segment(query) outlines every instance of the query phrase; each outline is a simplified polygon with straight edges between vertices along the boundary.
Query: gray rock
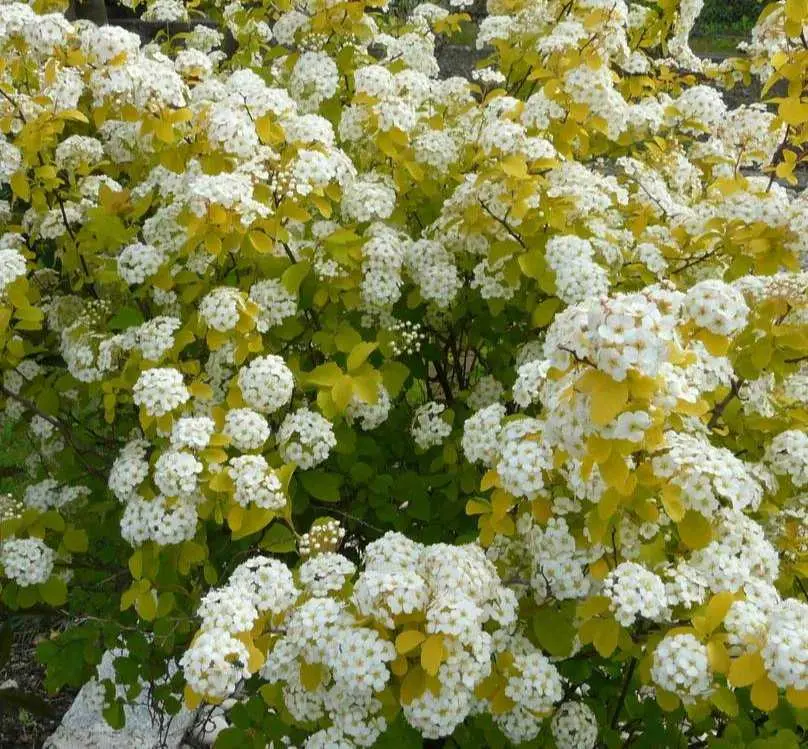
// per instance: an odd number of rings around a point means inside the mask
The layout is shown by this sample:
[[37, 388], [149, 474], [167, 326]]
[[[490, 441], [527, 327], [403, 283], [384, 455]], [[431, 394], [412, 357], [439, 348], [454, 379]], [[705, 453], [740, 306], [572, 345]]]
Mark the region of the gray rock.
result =
[[103, 690], [99, 681], [109, 678], [114, 679], [114, 659], [120, 655], [120, 651], [106, 651], [98, 668], [98, 679], [84, 685], [71, 706], [65, 714], [59, 727], [45, 742], [43, 749], [177, 749], [181, 744], [184, 736], [194, 721], [195, 713], [184, 708], [175, 716], [158, 715], [151, 708], [145, 688], [133, 703], [125, 707], [125, 727], [120, 730], [115, 730], [107, 724], [102, 715], [103, 701]]

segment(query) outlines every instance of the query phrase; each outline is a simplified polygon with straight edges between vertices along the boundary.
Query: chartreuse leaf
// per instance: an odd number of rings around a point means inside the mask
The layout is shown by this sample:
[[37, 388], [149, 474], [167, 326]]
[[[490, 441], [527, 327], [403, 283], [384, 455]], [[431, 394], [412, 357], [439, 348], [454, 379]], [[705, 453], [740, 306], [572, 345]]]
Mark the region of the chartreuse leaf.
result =
[[761, 676], [752, 686], [750, 694], [750, 698], [753, 705], [762, 711], [769, 712], [775, 709], [779, 702], [779, 698], [778, 689], [774, 682], [766, 676]]
[[425, 633], [415, 630], [405, 630], [398, 635], [395, 642], [396, 650], [399, 654], [404, 655], [414, 650], [422, 644], [426, 638]]
[[445, 651], [443, 643], [443, 634], [431, 634], [421, 645], [421, 666], [428, 675], [435, 676], [445, 656]]
[[728, 675], [728, 681], [733, 685], [737, 687], [742, 687], [749, 686], [765, 675], [765, 668], [763, 660], [759, 652], [744, 654], [731, 662]]
[[712, 527], [709, 520], [700, 513], [693, 510], [688, 510], [682, 519], [677, 525], [680, 537], [683, 543], [692, 549], [699, 549], [708, 545], [712, 539]]

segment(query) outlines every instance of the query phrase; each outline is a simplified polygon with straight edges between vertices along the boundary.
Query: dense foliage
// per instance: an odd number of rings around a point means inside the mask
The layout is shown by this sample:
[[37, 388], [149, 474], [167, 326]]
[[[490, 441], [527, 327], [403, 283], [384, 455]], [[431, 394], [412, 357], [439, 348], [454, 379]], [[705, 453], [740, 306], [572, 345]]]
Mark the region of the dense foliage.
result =
[[[712, 746], [798, 747], [808, 728], [808, 274], [808, 193], [794, 190], [808, 139], [808, 6], [804, 0], [768, 4], [740, 58], [717, 65], [700, 60], [687, 45], [701, 2], [626, 3], [621, 0], [490, 0], [476, 40], [496, 50], [468, 80], [441, 77], [434, 49], [459, 29], [465, 16], [423, 3], [403, 19], [386, 14], [382, 1], [292, 0], [202, 5], [234, 38], [233, 54], [222, 53], [222, 33], [202, 26], [157, 46], [118, 28], [69, 21], [45, 1], [0, 4], [0, 320], [3, 420], [29, 446], [27, 487], [0, 505], [0, 596], [6, 611], [59, 609], [72, 624], [39, 646], [51, 689], [92, 680], [103, 649], [116, 648], [116, 679], [94, 682], [108, 722], [121, 725], [124, 703], [145, 689], [164, 711], [224, 702], [231, 722], [218, 746], [418, 746], [426, 738], [452, 746]], [[727, 110], [720, 88], [759, 80], [766, 102]], [[198, 11], [173, 0], [154, 0], [145, 17], [182, 21]]]

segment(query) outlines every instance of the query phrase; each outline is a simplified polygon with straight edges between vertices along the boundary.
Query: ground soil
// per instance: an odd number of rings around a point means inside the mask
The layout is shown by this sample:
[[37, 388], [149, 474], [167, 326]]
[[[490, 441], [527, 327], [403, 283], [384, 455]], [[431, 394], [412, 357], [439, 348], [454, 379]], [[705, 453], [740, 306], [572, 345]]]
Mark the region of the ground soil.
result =
[[[26, 696], [31, 704], [29, 710], [17, 704], [8, 704], [0, 697], [0, 749], [41, 749], [46, 739], [53, 733], [75, 697], [75, 690], [65, 690], [55, 695], [49, 695], [44, 686], [44, 669], [36, 660], [36, 643], [48, 634], [46, 622], [37, 617], [26, 617], [24, 622], [14, 621], [14, 638], [9, 659], [0, 669], [0, 686], [8, 680], [14, 680], [20, 693]], [[34, 711], [35, 706], [45, 708], [42, 712]]]

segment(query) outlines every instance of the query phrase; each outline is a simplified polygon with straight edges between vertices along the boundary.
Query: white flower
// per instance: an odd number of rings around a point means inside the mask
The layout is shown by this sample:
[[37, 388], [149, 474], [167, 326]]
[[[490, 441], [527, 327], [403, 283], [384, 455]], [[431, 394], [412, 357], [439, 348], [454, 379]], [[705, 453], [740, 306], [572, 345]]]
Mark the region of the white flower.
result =
[[285, 417], [278, 431], [278, 448], [283, 461], [294, 463], [304, 470], [311, 468], [326, 460], [336, 442], [332, 424], [321, 415], [306, 408], [301, 408]]
[[182, 375], [178, 370], [171, 368], [154, 368], [142, 372], [133, 388], [133, 400], [136, 405], [143, 407], [150, 416], [162, 416], [172, 411], [187, 402], [191, 396], [184, 384]]
[[663, 639], [654, 651], [651, 673], [652, 680], [662, 688], [677, 695], [686, 703], [691, 703], [708, 694], [712, 688], [712, 674], [710, 670], [707, 648], [691, 634], [677, 634]]
[[240, 369], [238, 375], [238, 383], [245, 401], [251, 407], [263, 413], [273, 413], [291, 401], [294, 388], [294, 379], [292, 373], [286, 365], [281, 357], [273, 355], [267, 355], [253, 360], [246, 366]]
[[38, 538], [27, 538], [23, 539], [11, 538], [0, 543], [0, 566], [3, 570], [3, 575], [22, 587], [26, 587], [42, 583], [48, 580], [52, 574], [55, 557], [54, 551]]

